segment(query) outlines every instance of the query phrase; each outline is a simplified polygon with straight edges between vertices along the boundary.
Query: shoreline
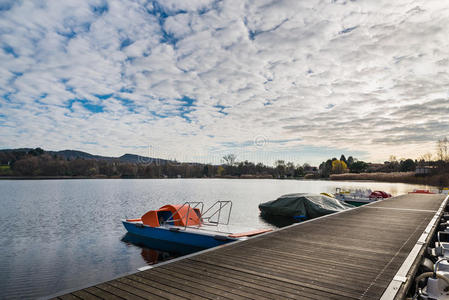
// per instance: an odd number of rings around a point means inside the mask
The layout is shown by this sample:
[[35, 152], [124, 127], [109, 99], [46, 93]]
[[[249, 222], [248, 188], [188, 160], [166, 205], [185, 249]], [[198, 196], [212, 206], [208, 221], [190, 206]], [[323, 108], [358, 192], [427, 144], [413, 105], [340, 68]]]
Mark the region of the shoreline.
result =
[[374, 181], [378, 182], [401, 183], [410, 184], [425, 185], [439, 188], [448, 187], [449, 185], [449, 174], [437, 174], [421, 176], [416, 176], [414, 172], [406, 172], [384, 173], [355, 173], [335, 174], [331, 175], [329, 179], [333, 181]]
[[[366, 173], [354, 174], [335, 174], [328, 178], [269, 178], [261, 176], [262, 177], [239, 177], [235, 176], [211, 177], [198, 177], [178, 178], [174, 177], [168, 178], [123, 177], [113, 176], [112, 177], [102, 176], [96, 176], [92, 177], [88, 176], [0, 176], [0, 180], [78, 180], [125, 179], [125, 180], [132, 179], [233, 179], [237, 180], [246, 179], [285, 180], [298, 180], [305, 181], [309, 180], [332, 181], [336, 182], [340, 181], [363, 182], [375, 182], [398, 183], [421, 185], [424, 185], [439, 188], [449, 186], [449, 184], [441, 185], [440, 183], [443, 178], [449, 181], [449, 174], [425, 176], [402, 176], [404, 177], [399, 176], [395, 173], [385, 173], [388, 174], [396, 174], [396, 176], [384, 177], [379, 176], [378, 173]], [[369, 174], [374, 174], [370, 176]]]
[[175, 177], [166, 177], [168, 178], [160, 177], [156, 177], [152, 178], [148, 177], [124, 177], [114, 176], [110, 177], [104, 176], [96, 176], [92, 177], [86, 176], [0, 176], [0, 180], [51, 180], [74, 179], [234, 179], [238, 180], [243, 179], [258, 179], [281, 180], [321, 180], [325, 181], [330, 180], [325, 178], [314, 179], [296, 178], [268, 178], [263, 176], [259, 177], [236, 177], [238, 176], [233, 177], [229, 176], [218, 177], [183, 177], [179, 178]]

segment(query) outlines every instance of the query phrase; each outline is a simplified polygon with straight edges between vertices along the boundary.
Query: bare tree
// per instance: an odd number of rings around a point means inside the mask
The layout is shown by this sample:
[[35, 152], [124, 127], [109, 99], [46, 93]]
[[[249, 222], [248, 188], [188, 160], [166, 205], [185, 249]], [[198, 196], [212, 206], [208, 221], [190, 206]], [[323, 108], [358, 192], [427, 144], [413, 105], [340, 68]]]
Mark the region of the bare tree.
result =
[[282, 178], [285, 176], [285, 167], [286, 169], [285, 161], [283, 160], [277, 160], [275, 163], [276, 169], [279, 177]]
[[424, 154], [420, 157], [420, 161], [421, 160], [425, 162], [430, 162], [432, 159], [432, 155], [433, 157], [432, 153], [429, 152]]
[[446, 136], [443, 138], [438, 140], [437, 145], [437, 154], [438, 160], [443, 161], [448, 161], [449, 159], [448, 152], [449, 142]]
[[449, 142], [446, 136], [445, 138], [444, 136], [443, 140], [442, 145], [443, 143], [443, 159], [444, 161], [448, 161], [449, 159], [448, 150], [449, 146]]
[[237, 158], [235, 154], [228, 154], [224, 156], [223, 155], [223, 160], [225, 161], [227, 165], [231, 166], [235, 164], [236, 160], [236, 158]]

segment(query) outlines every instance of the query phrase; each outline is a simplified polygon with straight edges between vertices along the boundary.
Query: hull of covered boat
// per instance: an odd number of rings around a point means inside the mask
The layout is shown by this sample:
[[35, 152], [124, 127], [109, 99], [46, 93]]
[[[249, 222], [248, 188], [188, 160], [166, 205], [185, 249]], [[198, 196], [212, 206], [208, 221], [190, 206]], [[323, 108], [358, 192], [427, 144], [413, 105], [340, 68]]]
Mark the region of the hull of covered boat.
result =
[[365, 201], [349, 200], [342, 200], [345, 202], [352, 205], [357, 207], [360, 206], [365, 205], [374, 201]]
[[376, 201], [380, 199], [375, 198], [361, 197], [360, 197], [352, 195], [338, 194], [336, 195], [336, 199], [357, 207], [360, 206], [368, 204]]
[[225, 235], [206, 233], [202, 233], [198, 231], [189, 231], [179, 227], [152, 227], [144, 225], [141, 223], [122, 221], [123, 225], [129, 233], [139, 236], [173, 243], [201, 248], [205, 249], [225, 244], [237, 240], [234, 238], [230, 238]]

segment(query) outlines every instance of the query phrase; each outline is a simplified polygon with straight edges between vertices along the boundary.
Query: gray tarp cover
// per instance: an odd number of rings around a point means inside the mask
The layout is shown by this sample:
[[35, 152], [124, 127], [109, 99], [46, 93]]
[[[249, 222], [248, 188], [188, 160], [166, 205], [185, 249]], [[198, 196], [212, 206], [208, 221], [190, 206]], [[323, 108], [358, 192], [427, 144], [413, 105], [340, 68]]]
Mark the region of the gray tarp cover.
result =
[[337, 199], [318, 194], [297, 193], [295, 194], [290, 194], [284, 195], [275, 200], [266, 202], [259, 205], [259, 209], [263, 214], [270, 215], [286, 216], [290, 217], [299, 216], [304, 216], [308, 218], [313, 218], [332, 213], [355, 207]]

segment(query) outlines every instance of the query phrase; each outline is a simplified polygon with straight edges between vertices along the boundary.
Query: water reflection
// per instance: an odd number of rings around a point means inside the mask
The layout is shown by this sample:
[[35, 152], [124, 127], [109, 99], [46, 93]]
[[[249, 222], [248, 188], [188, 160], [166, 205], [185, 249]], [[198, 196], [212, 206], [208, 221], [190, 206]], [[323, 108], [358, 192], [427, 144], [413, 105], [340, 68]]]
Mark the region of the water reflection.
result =
[[264, 214], [261, 213], [259, 217], [261, 220], [274, 226], [280, 228], [291, 225], [295, 223], [299, 223], [301, 221], [300, 220], [290, 217], [272, 215], [268, 215]]
[[122, 237], [121, 241], [129, 246], [133, 246], [137, 247], [141, 249], [141, 255], [144, 261], [149, 265], [151, 265], [181, 256], [190, 254], [198, 251], [203, 250], [202, 248], [192, 247], [177, 244], [138, 236], [128, 233]]

